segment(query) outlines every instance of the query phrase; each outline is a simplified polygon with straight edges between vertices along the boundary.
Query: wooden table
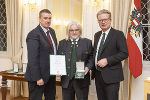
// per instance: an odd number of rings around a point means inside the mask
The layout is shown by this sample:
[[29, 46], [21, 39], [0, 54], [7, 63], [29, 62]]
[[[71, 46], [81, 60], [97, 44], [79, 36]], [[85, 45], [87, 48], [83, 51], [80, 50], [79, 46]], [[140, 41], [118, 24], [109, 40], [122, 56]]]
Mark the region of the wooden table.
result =
[[7, 90], [7, 80], [11, 80], [22, 81], [27, 82], [27, 80], [25, 80], [23, 75], [11, 74], [5, 72], [9, 72], [7, 71], [2, 71], [1, 73], [0, 71], [0, 76], [2, 76], [2, 85], [1, 90], [2, 96], [2, 100], [6, 100]]
[[[2, 85], [1, 90], [2, 96], [2, 100], [6, 100], [7, 90], [7, 80], [11, 80], [22, 81], [27, 82], [27, 79], [26, 81], [23, 75], [13, 74], [8, 73], [7, 74], [8, 70], [6, 71], [2, 71], [0, 72], [0, 76], [2, 76]], [[56, 80], [56, 85], [59, 86], [60, 86], [60, 80]]]

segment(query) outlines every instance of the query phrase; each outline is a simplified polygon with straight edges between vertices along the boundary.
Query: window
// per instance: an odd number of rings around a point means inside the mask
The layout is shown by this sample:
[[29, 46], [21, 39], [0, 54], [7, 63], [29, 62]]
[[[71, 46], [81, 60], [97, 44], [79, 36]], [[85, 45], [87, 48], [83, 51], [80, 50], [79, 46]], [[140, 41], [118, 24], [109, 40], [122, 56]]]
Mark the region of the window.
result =
[[143, 60], [148, 61], [150, 61], [150, 0], [141, 0], [141, 4], [142, 16], [142, 21], [143, 35]]
[[7, 32], [6, 29], [7, 31], [6, 20], [6, 13], [5, 0], [0, 0], [0, 51], [7, 51]]

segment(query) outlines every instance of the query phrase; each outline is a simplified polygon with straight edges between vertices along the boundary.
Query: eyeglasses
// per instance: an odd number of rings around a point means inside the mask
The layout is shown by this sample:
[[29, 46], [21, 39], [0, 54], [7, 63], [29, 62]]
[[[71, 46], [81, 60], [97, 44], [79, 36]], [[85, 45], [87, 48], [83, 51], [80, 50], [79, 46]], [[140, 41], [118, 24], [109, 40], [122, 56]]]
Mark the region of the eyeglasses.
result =
[[109, 18], [107, 19], [102, 19], [97, 21], [101, 23], [103, 22], [106, 23], [111, 19]]
[[74, 29], [76, 30], [70, 29], [69, 32], [74, 32], [75, 31], [76, 32], [80, 30], [78, 29]]

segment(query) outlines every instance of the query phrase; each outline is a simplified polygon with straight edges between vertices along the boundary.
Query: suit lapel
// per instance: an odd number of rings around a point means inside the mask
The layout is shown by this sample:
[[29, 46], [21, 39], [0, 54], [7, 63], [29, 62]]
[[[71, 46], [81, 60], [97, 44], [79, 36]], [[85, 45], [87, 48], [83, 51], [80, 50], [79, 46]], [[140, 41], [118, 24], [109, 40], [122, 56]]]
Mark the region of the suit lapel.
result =
[[82, 47], [83, 46], [79, 46], [82, 44], [82, 38], [79, 38], [78, 42], [77, 43], [76, 48], [77, 56], [80, 51], [81, 53]]
[[102, 51], [103, 52], [105, 48], [110, 41], [112, 37], [113, 33], [113, 29], [111, 28], [105, 41], [103, 46]]
[[71, 47], [72, 45], [71, 40], [67, 39], [69, 40], [66, 40], [67, 42], [66, 46], [67, 44], [67, 50], [66, 48], [67, 52], [71, 52]]
[[[46, 41], [49, 45], [51, 48], [51, 46], [47, 37], [43, 30], [40, 26], [40, 24], [38, 27], [41, 33]], [[50, 31], [50, 33], [55, 44], [55, 47], [57, 47], [57, 41], [53, 31], [51, 30], [53, 29], [49, 29]]]
[[40, 32], [49, 45], [50, 46], [49, 40], [48, 39], [46, 35], [40, 25], [38, 27], [40, 31]]
[[96, 51], [97, 47], [100, 37], [102, 33], [102, 32], [101, 30], [95, 38], [95, 49]]

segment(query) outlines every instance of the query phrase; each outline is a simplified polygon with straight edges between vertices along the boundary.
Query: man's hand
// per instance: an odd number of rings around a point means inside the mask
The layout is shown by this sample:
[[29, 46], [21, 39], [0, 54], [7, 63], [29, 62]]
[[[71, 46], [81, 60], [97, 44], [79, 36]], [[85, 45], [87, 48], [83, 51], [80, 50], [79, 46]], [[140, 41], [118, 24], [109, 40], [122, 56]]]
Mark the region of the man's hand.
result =
[[98, 66], [103, 68], [104, 67], [108, 64], [107, 59], [105, 58], [102, 59], [97, 62], [97, 64]]
[[41, 86], [44, 85], [44, 82], [42, 78], [41, 79], [37, 81], [37, 85]]
[[85, 67], [85, 76], [87, 74], [89, 70], [88, 67]]

